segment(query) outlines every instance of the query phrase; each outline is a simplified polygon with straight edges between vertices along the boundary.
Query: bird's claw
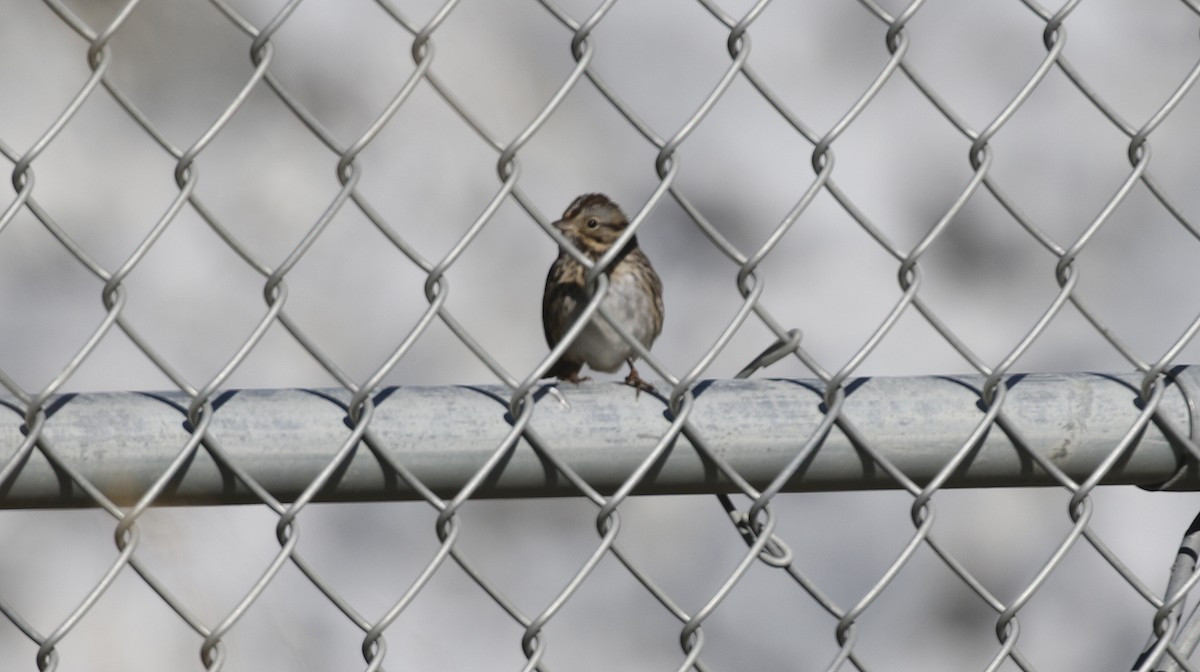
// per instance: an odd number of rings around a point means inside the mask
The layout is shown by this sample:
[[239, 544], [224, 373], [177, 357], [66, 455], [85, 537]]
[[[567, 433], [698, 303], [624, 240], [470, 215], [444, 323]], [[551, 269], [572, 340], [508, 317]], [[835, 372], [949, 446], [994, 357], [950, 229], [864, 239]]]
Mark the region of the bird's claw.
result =
[[635, 368], [631, 365], [629, 374], [625, 379], [625, 384], [635, 388], [637, 391], [634, 398], [640, 397], [640, 392], [645, 391], [649, 393], [657, 393], [655, 386], [641, 378], [638, 374]]

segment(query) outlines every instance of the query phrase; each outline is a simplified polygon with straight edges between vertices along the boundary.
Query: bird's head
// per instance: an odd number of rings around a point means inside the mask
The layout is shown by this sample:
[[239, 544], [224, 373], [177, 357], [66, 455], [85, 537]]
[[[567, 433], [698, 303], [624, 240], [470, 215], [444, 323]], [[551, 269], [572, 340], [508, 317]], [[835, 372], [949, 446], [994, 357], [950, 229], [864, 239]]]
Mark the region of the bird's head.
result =
[[[596, 259], [608, 250], [628, 226], [628, 220], [619, 207], [603, 194], [586, 194], [576, 198], [554, 225], [583, 252]], [[631, 241], [631, 245], [636, 245], [636, 241]]]

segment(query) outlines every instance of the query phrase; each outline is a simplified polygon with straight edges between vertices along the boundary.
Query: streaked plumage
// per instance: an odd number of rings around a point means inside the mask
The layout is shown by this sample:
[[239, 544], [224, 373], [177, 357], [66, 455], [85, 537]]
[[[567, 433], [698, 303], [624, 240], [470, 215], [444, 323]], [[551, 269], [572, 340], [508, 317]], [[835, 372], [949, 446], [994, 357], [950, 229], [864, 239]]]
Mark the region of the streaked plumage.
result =
[[[634, 235], [608, 268], [609, 288], [602, 303], [607, 312], [646, 347], [650, 347], [661, 331], [663, 319], [662, 284]], [[639, 389], [653, 391], [653, 387], [639, 377], [632, 361], [638, 356], [633, 348], [597, 313], [547, 375], [571, 382], [585, 380], [578, 375], [585, 363], [594, 370], [615, 372], [624, 361], [631, 368], [626, 383]], [[628, 226], [627, 218], [617, 205], [602, 194], [586, 194], [576, 198], [554, 225], [582, 252], [594, 261], [606, 252]], [[543, 300], [543, 325], [547, 342], [552, 347], [560, 341], [588, 301], [585, 280], [587, 269], [562, 250], [548, 272]]]

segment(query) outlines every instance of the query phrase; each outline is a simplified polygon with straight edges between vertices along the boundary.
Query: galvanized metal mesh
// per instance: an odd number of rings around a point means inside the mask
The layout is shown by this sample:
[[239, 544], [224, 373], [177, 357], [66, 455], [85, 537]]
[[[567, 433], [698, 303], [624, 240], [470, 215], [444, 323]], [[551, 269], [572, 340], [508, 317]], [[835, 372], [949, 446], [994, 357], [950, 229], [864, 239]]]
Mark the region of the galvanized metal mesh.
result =
[[[12, 173], [0, 218], [0, 380], [7, 392], [0, 489], [7, 493], [33, 464], [47, 463], [95, 509], [10, 511], [0, 518], [0, 662], [2, 669], [681, 669], [1189, 669], [1197, 629], [1182, 609], [1195, 575], [1194, 496], [1099, 487], [1150, 427], [1170, 435], [1187, 464], [1198, 455], [1188, 427], [1171, 426], [1159, 413], [1174, 367], [1196, 360], [1200, 311], [1196, 179], [1200, 7], [1193, 2], [1128, 3], [754, 3], [448, 4], [92, 2], [7, 5], [0, 29], [0, 149]], [[556, 250], [549, 223], [577, 193], [602, 190], [621, 202], [666, 284], [667, 329], [646, 359], [663, 395], [629, 395], [629, 404], [659, 404], [662, 429], [645, 440], [643, 462], [615, 492], [598, 492], [533, 431], [550, 363], [538, 320], [542, 277]], [[1128, 428], [1086, 479], [1071, 478], [1030, 450], [1022, 456], [1056, 479], [1055, 489], [953, 491], [943, 487], [990, 432], [1023, 446], [1021, 422], [1005, 413], [1015, 374], [1025, 371], [1133, 371]], [[703, 452], [694, 403], [703, 378], [811, 378], [823, 414], [770, 484], [754, 487], [714, 451], [706, 455], [740, 495], [630, 497], [681, 433]], [[322, 471], [294, 501], [281, 501], [224, 452], [212, 424], [235, 387], [333, 386], [348, 395], [337, 421], [349, 429]], [[56, 449], [55, 414], [77, 392], [165, 388], [184, 393], [174, 463], [128, 505], [114, 502]], [[488, 461], [448, 497], [424, 487], [371, 426], [382, 386], [501, 383], [506, 395], [489, 421], [511, 427]], [[845, 410], [857, 375], [981, 374], [969, 400], [977, 421], [930, 482], [915, 483], [855, 431], [862, 419]], [[895, 491], [779, 494], [833, 431], [846, 436]], [[536, 450], [572, 488], [577, 498], [496, 502], [475, 496], [517, 450]], [[370, 451], [383, 474], [421, 493], [421, 503], [311, 504], [358, 451]], [[263, 503], [256, 507], [154, 507], [203, 452]]]

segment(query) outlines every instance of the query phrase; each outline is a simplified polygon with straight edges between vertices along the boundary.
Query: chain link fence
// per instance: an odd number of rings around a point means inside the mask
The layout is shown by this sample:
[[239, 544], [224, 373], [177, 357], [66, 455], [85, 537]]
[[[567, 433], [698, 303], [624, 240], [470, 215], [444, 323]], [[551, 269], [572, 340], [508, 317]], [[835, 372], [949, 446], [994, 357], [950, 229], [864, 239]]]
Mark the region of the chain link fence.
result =
[[[1200, 4], [1186, 2], [738, 3], [184, 2], [182, 0], [6, 3], [0, 29], [0, 149], [12, 177], [0, 200], [0, 540], [0, 668], [7, 670], [480, 670], [903, 670], [1190, 669], [1200, 624], [1184, 607], [1197, 579], [1195, 402], [1200, 318], [1197, 173]], [[562, 240], [550, 224], [576, 195], [598, 190], [619, 201], [664, 282], [665, 330], [640, 364], [659, 392], [639, 394], [600, 375], [579, 387], [540, 380], [554, 362], [538, 324], [543, 280]]]

